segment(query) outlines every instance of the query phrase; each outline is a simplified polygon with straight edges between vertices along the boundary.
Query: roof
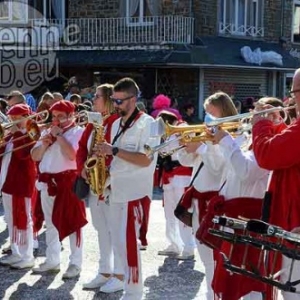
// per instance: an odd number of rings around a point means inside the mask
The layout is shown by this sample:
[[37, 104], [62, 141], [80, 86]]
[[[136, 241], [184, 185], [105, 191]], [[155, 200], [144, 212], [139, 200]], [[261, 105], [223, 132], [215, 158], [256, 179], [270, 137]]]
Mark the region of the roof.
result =
[[[224, 65], [240, 67], [260, 67], [280, 69], [295, 69], [300, 67], [300, 60], [297, 59], [291, 56], [287, 50], [282, 47], [279, 43], [274, 43], [256, 40], [252, 40], [239, 38], [215, 37], [199, 37], [198, 44], [205, 48], [210, 57], [210, 65]], [[249, 46], [253, 52], [256, 48], [260, 48], [262, 52], [263, 51], [274, 51], [282, 56], [283, 64], [284, 65], [280, 66], [270, 63], [260, 65], [248, 63], [241, 57], [241, 48], [245, 46]]]
[[[102, 66], [113, 67], [144, 66], [161, 66], [202, 67], [213, 67], [258, 68], [280, 70], [293, 70], [300, 67], [300, 61], [290, 55], [288, 51], [281, 47], [279, 43], [274, 43], [236, 38], [214, 37], [201, 37], [196, 39], [195, 45], [173, 45], [168, 49], [152, 50], [154, 49], [136, 50], [61, 50], [56, 52], [61, 66]], [[283, 65], [279, 66], [274, 64], [262, 64], [261, 66], [245, 62], [241, 55], [240, 49], [244, 46], [249, 46], [252, 51], [259, 47], [263, 51], [274, 51], [282, 55], [283, 59]]]
[[120, 66], [145, 65], [147, 66], [173, 64], [185, 64], [187, 65], [197, 63], [204, 63], [207, 61], [206, 54], [202, 52], [202, 55], [197, 55], [195, 61], [194, 52], [184, 46], [182, 47], [176, 46], [175, 48], [162, 50], [65, 50], [57, 51], [57, 56], [59, 59], [61, 65], [84, 66], [88, 65], [97, 66]]

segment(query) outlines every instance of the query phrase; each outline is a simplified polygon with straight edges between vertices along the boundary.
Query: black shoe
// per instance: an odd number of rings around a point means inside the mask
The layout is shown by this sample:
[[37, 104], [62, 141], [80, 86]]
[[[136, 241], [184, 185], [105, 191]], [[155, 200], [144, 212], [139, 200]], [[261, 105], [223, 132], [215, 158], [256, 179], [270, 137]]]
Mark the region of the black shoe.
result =
[[8, 247], [2, 249], [2, 254], [7, 254], [8, 255], [12, 254], [11, 247], [12, 246], [8, 246]]

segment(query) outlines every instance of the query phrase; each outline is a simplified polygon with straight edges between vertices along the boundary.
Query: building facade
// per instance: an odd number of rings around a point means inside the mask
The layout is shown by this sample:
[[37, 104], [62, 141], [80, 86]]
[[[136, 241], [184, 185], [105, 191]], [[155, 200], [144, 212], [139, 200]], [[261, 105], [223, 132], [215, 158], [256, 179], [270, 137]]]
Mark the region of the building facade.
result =
[[[105, 82], [114, 82], [123, 76], [133, 76], [141, 87], [143, 98], [149, 101], [158, 93], [167, 94], [182, 106], [186, 103], [193, 103], [198, 107], [199, 117], [203, 114], [202, 104], [205, 98], [215, 91], [222, 90], [241, 101], [250, 97], [255, 98], [266, 95], [282, 97], [286, 95], [294, 69], [300, 66], [300, 1], [269, 0], [94, 0], [20, 0], [17, 5], [15, 1], [5, 1], [0, 6], [0, 39], [5, 44], [9, 39], [8, 35], [20, 31], [24, 27], [34, 29], [39, 33], [26, 42], [45, 45], [51, 44], [59, 60], [59, 73], [66, 78], [76, 76], [81, 86], [91, 86]], [[242, 47], [244, 56], [240, 55]], [[26, 4], [29, 8], [26, 13]]]

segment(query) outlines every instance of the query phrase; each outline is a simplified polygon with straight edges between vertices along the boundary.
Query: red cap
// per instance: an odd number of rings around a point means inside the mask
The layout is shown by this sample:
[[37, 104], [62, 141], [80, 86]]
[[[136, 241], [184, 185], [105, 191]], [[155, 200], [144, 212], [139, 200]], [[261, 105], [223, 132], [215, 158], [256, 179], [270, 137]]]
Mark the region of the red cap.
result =
[[8, 110], [7, 115], [14, 116], [21, 116], [28, 115], [32, 114], [32, 111], [30, 107], [26, 104], [17, 104], [13, 106]]
[[53, 110], [58, 111], [67, 113], [67, 114], [75, 112], [75, 106], [72, 102], [65, 100], [60, 100], [62, 101], [55, 102], [50, 108], [50, 112], [55, 111]]

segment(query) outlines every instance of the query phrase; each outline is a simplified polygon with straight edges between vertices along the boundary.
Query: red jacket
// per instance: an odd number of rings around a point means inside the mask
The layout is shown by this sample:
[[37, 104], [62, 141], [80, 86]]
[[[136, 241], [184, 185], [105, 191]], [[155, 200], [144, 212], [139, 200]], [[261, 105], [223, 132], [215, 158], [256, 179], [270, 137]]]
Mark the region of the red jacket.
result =
[[[8, 168], [6, 179], [4, 184], [2, 188], [2, 192], [12, 195], [23, 197], [32, 197], [35, 185], [36, 175], [36, 166], [34, 161], [32, 160], [30, 152], [34, 145], [33, 140], [29, 137], [23, 137], [25, 138], [13, 142], [13, 149], [26, 144], [31, 143], [32, 144], [22, 149], [18, 150], [12, 152], [11, 159]], [[13, 133], [13, 139], [27, 135], [20, 132]], [[5, 145], [0, 148], [0, 154], [3, 154], [5, 150]], [[1, 158], [1, 166], [2, 164], [2, 156]], [[9, 138], [10, 140], [11, 134]]]
[[271, 194], [270, 223], [280, 226], [289, 231], [296, 227], [300, 226], [300, 195], [299, 191], [300, 177], [300, 119], [279, 133], [275, 133], [272, 122], [264, 119], [253, 126], [253, 150], [257, 161], [260, 167], [273, 171], [270, 183], [268, 190]]
[[[87, 146], [89, 138], [92, 132], [94, 127], [93, 124], [89, 123], [86, 127], [79, 142], [79, 146], [76, 157], [77, 165], [77, 169], [78, 175], [80, 175], [85, 163], [87, 159], [89, 150]], [[118, 114], [113, 114], [107, 118], [103, 123], [103, 126], [106, 127], [105, 135], [105, 139], [108, 143], [112, 142], [110, 140], [112, 124], [113, 124], [115, 120], [119, 118]], [[109, 166], [111, 162], [112, 158], [112, 157], [107, 156], [106, 161], [106, 165]]]

